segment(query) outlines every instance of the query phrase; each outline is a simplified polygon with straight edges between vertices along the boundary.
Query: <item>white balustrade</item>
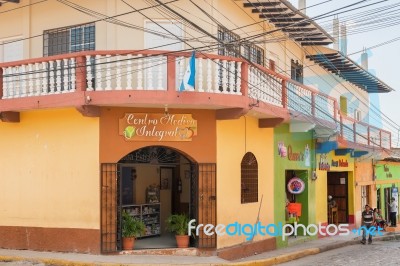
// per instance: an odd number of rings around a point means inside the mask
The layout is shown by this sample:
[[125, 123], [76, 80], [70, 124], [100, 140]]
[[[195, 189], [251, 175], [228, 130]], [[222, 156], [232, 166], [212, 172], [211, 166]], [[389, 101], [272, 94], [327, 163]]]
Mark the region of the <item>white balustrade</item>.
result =
[[28, 96], [32, 96], [33, 94], [33, 83], [34, 85], [33, 78], [33, 69], [32, 64], [28, 64], [28, 75], [26, 75], [24, 76], [28, 78]]
[[142, 60], [143, 56], [144, 55], [140, 54], [138, 56], [138, 63], [137, 80], [137, 89], [139, 90], [143, 90], [143, 58]]
[[180, 90], [180, 87], [182, 83], [184, 75], [184, 57], [179, 57], [178, 60], [179, 64], [178, 75], [178, 86], [177, 90]]
[[220, 72], [221, 74], [221, 68], [220, 61], [221, 60], [217, 59], [215, 61], [215, 71], [214, 88], [214, 92], [216, 93], [220, 93], [221, 91], [219, 90], [220, 82], [222, 82], [222, 78]]
[[92, 70], [93, 72], [91, 61], [91, 57], [92, 56], [88, 55], [86, 57], [86, 73], [87, 87], [87, 91], [92, 91], [94, 90], [93, 85], [93, 77]]
[[41, 96], [42, 94], [44, 95], [48, 93], [48, 63], [46, 62], [42, 62], [42, 86], [39, 93]]
[[111, 66], [110, 59], [111, 55], [106, 55], [106, 86], [105, 90], [109, 90], [113, 89], [111, 87]]
[[119, 90], [123, 89], [122, 88], [122, 84], [121, 86], [122, 82], [121, 69], [121, 56], [119, 55], [117, 56], [116, 67], [116, 88], [114, 89]]
[[126, 90], [132, 90], [132, 55], [130, 54], [128, 54], [127, 59], [128, 57], [127, 64], [127, 69], [126, 72], [127, 70], [126, 78], [127, 76]]
[[212, 92], [212, 65], [211, 67], [212, 60], [208, 58], [207, 61], [207, 92]]
[[40, 68], [40, 64], [38, 63], [36, 63], [34, 64], [35, 68], [35, 94], [36, 96], [40, 95], [41, 89], [41, 85], [40, 70], [41, 72]]
[[237, 62], [237, 67], [236, 84], [236, 93], [237, 95], [241, 95], [242, 94], [241, 91], [241, 68], [242, 62]]
[[69, 76], [68, 71], [69, 73], [68, 59], [63, 59], [63, 88], [62, 92], [65, 93], [69, 92]]
[[3, 72], [3, 94], [2, 99], [6, 99], [9, 98], [9, 94], [10, 82], [10, 78], [8, 77], [9, 73], [9, 68], [5, 67], [2, 68]]
[[202, 65], [203, 60], [204, 59], [200, 58], [198, 60], [198, 67], [195, 69], [199, 69], [198, 70], [196, 74], [198, 77], [198, 91], [200, 92], [204, 92], [203, 85], [203, 63]]
[[96, 61], [95, 59], [96, 65], [96, 78], [95, 83], [96, 87], [96, 91], [100, 91], [103, 90], [102, 85], [102, 74], [101, 61], [101, 57], [100, 55], [96, 55]]
[[21, 97], [25, 97], [27, 94], [27, 77], [25, 76], [26, 70], [26, 66], [24, 65], [22, 65], [20, 69], [22, 70], [19, 73], [19, 69], [20, 68], [16, 67], [16, 73], [14, 74], [18, 74], [20, 78], [22, 78], [21, 86], [21, 90], [20, 95]]
[[75, 92], [76, 88], [76, 75], [75, 64], [75, 60], [76, 59], [72, 58], [70, 60], [70, 79], [71, 85], [70, 92]]
[[54, 94], [55, 90], [55, 85], [54, 68], [54, 61], [49, 61], [49, 67], [50, 77], [49, 81], [50, 85], [50, 92], [48, 93], [53, 94]]
[[162, 90], [163, 88], [163, 73], [162, 69], [164, 62], [163, 63], [163, 58], [164, 57], [160, 56], [158, 61], [159, 63], [158, 62], [157, 75], [157, 90]]
[[56, 60], [56, 93], [61, 93], [62, 84], [61, 83], [61, 60]]

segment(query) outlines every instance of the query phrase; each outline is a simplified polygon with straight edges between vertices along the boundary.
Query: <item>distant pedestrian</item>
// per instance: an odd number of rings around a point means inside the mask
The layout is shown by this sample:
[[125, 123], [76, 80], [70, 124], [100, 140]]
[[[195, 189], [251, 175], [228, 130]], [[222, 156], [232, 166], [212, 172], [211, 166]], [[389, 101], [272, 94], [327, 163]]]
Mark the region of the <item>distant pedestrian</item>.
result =
[[391, 227], [395, 227], [397, 226], [397, 222], [396, 220], [398, 207], [394, 197], [393, 198], [392, 196], [391, 201], [389, 204], [389, 214], [391, 223]]
[[[365, 209], [362, 213], [362, 239], [361, 243], [364, 244], [366, 244], [366, 231], [370, 229], [373, 225], [375, 221], [374, 220], [374, 214], [372, 210], [368, 204], [366, 206], [365, 204]], [[369, 231], [368, 238], [368, 244], [371, 244], [372, 242], [372, 236], [370, 232]]]

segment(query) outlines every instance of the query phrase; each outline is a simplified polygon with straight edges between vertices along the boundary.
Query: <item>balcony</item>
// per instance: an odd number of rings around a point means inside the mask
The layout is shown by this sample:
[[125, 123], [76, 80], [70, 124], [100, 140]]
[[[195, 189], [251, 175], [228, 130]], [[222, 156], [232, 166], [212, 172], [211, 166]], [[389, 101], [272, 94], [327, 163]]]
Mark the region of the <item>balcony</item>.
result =
[[180, 92], [178, 88], [182, 81], [190, 53], [148, 50], [144, 51], [125, 51], [93, 51], [76, 53], [5, 63], [0, 63], [0, 109], [2, 121], [18, 122], [20, 111], [48, 108], [75, 107], [86, 116], [98, 116], [100, 106], [116, 106], [162, 108], [167, 105], [171, 108], [212, 109], [217, 111], [217, 119], [233, 119], [245, 114], [253, 115], [259, 118], [259, 127], [270, 127], [285, 121], [314, 124], [322, 128], [328, 128], [338, 133], [341, 140], [350, 144], [366, 148], [378, 148], [391, 149], [390, 132], [379, 129], [341, 114], [336, 99], [315, 90], [259, 65], [251, 64], [242, 59], [211, 54], [197, 53], [196, 58], [196, 85], [194, 90]]

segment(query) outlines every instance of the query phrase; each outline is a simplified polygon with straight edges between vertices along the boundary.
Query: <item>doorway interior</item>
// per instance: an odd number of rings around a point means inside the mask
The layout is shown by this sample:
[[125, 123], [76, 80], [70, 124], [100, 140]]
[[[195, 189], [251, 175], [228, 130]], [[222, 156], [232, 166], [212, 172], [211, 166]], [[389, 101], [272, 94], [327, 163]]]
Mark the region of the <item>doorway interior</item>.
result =
[[327, 189], [328, 195], [331, 195], [336, 202], [338, 209], [338, 223], [349, 223], [348, 214], [348, 172], [327, 172]]
[[135, 243], [135, 249], [148, 249], [171, 248], [176, 247], [175, 237], [172, 233], [168, 232], [165, 222], [170, 214], [186, 214], [191, 218], [193, 215], [190, 210], [191, 202], [191, 182], [193, 170], [195, 169], [195, 164], [177, 151], [165, 147], [155, 146], [150, 146], [134, 151], [123, 158], [118, 162], [120, 175], [120, 185], [119, 208], [142, 220], [146, 226], [146, 230], [145, 235], [137, 239]]

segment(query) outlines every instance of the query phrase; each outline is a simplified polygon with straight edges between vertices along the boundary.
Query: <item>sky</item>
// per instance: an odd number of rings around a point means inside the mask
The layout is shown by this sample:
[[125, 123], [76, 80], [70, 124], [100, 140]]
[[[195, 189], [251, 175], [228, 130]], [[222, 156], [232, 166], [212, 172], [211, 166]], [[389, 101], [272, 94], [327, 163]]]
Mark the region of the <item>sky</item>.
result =
[[[369, 50], [368, 57], [369, 72], [376, 76], [382, 81], [395, 90], [389, 93], [371, 94], [371, 101], [375, 106], [379, 107], [381, 111], [398, 125], [400, 125], [400, 76], [399, 72], [400, 52], [400, 40]], [[384, 42], [395, 38], [400, 37], [400, 23], [394, 26], [367, 31], [362, 33], [354, 34], [354, 31], [362, 29], [362, 27], [352, 25], [350, 20], [346, 30], [350, 33], [347, 38], [347, 51], [350, 58], [361, 65], [360, 60], [361, 53], [350, 55], [355, 52]], [[359, 2], [361, 3], [353, 6], [346, 9], [342, 9], [338, 12], [380, 2], [380, 3], [338, 15], [339, 21], [347, 19], [343, 17], [362, 12], [393, 4], [400, 4], [400, 0], [367, 0], [363, 1], [359, 0], [307, 0], [306, 5], [307, 7], [306, 14], [311, 18], [318, 16], [339, 8]], [[392, 146], [399, 146], [398, 132], [394, 127], [388, 128], [396, 135], [392, 137]], [[330, 26], [333, 18], [329, 17], [316, 21], [322, 26]], [[298, 7], [298, 0], [289, 0], [296, 7]], [[351, 19], [359, 20], [359, 16], [353, 16]], [[371, 120], [371, 124], [378, 123]], [[374, 26], [374, 24], [369, 24], [369, 27]], [[379, 17], [379, 19], [384, 19], [384, 17]], [[331, 30], [327, 28], [328, 33]]]

